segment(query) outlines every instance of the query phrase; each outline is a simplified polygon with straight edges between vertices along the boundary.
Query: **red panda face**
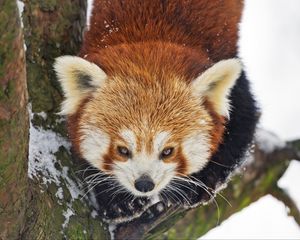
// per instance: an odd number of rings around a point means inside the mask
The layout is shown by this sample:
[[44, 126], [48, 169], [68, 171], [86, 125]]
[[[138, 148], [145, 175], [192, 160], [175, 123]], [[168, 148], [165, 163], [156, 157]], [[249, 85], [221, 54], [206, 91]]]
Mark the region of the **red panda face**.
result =
[[[151, 195], [160, 191], [177, 175], [181, 176], [193, 173], [204, 167], [208, 160], [211, 153], [211, 141], [212, 119], [199, 100], [192, 94], [186, 83], [175, 79], [170, 83], [162, 83], [147, 87], [132, 80], [126, 81], [116, 78], [107, 81], [101, 90], [96, 92], [81, 110], [83, 114], [79, 122], [79, 150], [83, 157], [97, 168], [116, 177], [128, 190], [136, 195]], [[145, 182], [146, 187], [139, 187], [139, 181]]]
[[[175, 178], [189, 175], [202, 169], [207, 163], [221, 141], [224, 128], [224, 121], [229, 106], [227, 98], [228, 91], [239, 74], [239, 64], [234, 60], [209, 69], [193, 82], [189, 83], [175, 76], [171, 76], [167, 79], [156, 79], [154, 75], [149, 79], [138, 79], [133, 76], [126, 78], [117, 76], [107, 77], [97, 66], [86, 61], [72, 57], [63, 57], [72, 59], [61, 59], [56, 63], [56, 68], [66, 94], [66, 99], [63, 105], [62, 111], [71, 116], [76, 116], [71, 122], [75, 127], [71, 128], [71, 139], [77, 152], [93, 166], [117, 179], [121, 185], [136, 196], [151, 196], [171, 187], [170, 182]], [[222, 74], [217, 73], [222, 70]]]

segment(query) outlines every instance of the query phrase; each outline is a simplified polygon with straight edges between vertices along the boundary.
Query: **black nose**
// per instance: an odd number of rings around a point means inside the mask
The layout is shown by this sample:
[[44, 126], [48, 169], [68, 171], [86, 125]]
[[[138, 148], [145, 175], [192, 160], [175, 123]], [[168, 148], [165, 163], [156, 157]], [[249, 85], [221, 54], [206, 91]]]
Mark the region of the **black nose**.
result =
[[135, 181], [135, 185], [134, 183], [136, 189], [141, 192], [148, 192], [152, 190], [153, 190], [154, 186], [155, 186], [153, 180], [147, 175], [143, 175]]

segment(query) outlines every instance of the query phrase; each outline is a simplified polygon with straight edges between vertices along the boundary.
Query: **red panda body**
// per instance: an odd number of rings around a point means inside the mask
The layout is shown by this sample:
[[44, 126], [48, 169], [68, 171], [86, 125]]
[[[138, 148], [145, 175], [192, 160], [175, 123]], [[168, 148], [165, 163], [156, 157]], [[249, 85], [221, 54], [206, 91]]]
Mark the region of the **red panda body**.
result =
[[[242, 1], [237, 0], [95, 0], [89, 27], [85, 34], [82, 47], [78, 57], [65, 56], [58, 59], [55, 67], [67, 99], [62, 104], [62, 112], [68, 116], [68, 129], [75, 152], [95, 168], [106, 174], [121, 187], [131, 194], [143, 198], [173, 194], [175, 188], [182, 188], [175, 184], [181, 180], [180, 186], [184, 186], [185, 180], [194, 185], [197, 195], [189, 191], [190, 187], [185, 187], [179, 191], [185, 203], [188, 199], [194, 204], [200, 201], [205, 191], [199, 187], [199, 183], [187, 180], [189, 175], [214, 189], [217, 181], [224, 182], [228, 175], [241, 160], [252, 139], [256, 122], [254, 102], [240, 62], [236, 57], [237, 53], [238, 23], [241, 15]], [[107, 207], [106, 197], [100, 194], [103, 188], [110, 188], [110, 183], [103, 185], [97, 186], [100, 204]], [[229, 168], [219, 168], [223, 165]]]
[[95, 0], [90, 25], [90, 29], [86, 32], [80, 56], [99, 65], [108, 75], [119, 73], [131, 75], [135, 69], [143, 74], [162, 71], [166, 74], [184, 75], [187, 81], [194, 80], [205, 68], [218, 61], [235, 57], [237, 52], [237, 37], [238, 23], [241, 15], [242, 1], [236, 0], [219, 1], [213, 0], [183, 0], [177, 1], [154, 0], [101, 1]]
[[[92, 53], [96, 53], [105, 48], [122, 44], [143, 43], [147, 42], [170, 43], [189, 48], [197, 54], [203, 54], [203, 57], [210, 58], [212, 62], [217, 62], [223, 59], [231, 58], [236, 56], [236, 47], [238, 27], [238, 23], [240, 19], [242, 7], [242, 1], [236, 0], [179, 0], [171, 1], [161, 0], [147, 1], [137, 0], [99, 1], [95, 0], [90, 27], [85, 36], [85, 40], [81, 52], [81, 56]], [[198, 58], [198, 62], [205, 60]]]

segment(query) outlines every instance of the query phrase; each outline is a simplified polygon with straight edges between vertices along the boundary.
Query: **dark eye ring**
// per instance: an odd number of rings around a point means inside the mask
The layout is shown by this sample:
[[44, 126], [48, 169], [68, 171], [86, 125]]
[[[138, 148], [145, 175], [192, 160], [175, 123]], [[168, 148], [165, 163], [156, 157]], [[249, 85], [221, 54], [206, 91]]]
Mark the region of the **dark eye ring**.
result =
[[126, 157], [131, 157], [131, 153], [129, 149], [125, 147], [121, 146], [119, 146], [118, 145], [117, 150], [119, 154], [120, 155]]
[[168, 157], [172, 155], [174, 148], [172, 147], [168, 147], [164, 149], [163, 150], [160, 155], [160, 158], [163, 159]]

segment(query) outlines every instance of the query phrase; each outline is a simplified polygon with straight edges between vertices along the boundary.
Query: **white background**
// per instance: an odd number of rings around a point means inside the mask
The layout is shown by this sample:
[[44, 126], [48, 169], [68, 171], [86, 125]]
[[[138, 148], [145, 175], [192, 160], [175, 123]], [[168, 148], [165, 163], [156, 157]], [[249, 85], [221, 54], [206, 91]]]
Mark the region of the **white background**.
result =
[[[298, 71], [300, 71], [300, 0], [246, 0], [245, 9], [241, 25], [240, 55], [243, 59], [247, 69], [248, 75], [252, 83], [254, 92], [262, 110], [261, 126], [276, 133], [281, 137], [288, 140], [300, 137], [300, 75]], [[287, 217], [287, 210], [282, 203], [270, 196], [266, 196], [251, 205], [240, 212], [234, 215], [224, 222], [218, 227], [212, 230], [200, 239], [300, 239], [300, 228], [291, 217]], [[287, 190], [297, 203], [300, 209], [300, 162], [293, 161], [283, 178], [280, 180], [279, 185]]]

